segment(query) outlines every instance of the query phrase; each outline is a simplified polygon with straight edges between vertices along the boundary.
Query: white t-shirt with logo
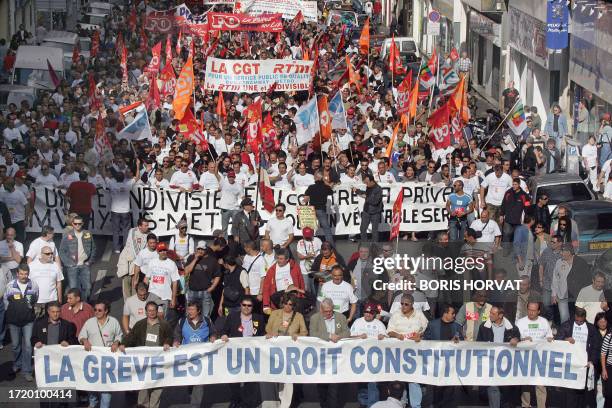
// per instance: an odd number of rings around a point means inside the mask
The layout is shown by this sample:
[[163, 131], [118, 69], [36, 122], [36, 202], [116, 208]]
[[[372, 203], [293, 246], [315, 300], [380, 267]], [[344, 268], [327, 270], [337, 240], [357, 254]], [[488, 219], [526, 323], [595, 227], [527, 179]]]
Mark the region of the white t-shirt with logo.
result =
[[365, 333], [369, 338], [378, 338], [379, 334], [386, 335], [386, 327], [381, 321], [377, 319], [367, 322], [364, 317], [355, 320], [351, 328], [351, 335], [353, 336], [360, 335]]
[[194, 173], [190, 169], [186, 172], [182, 172], [181, 170], [177, 170], [172, 176], [170, 180], [170, 185], [173, 186], [181, 187], [185, 189], [190, 189], [198, 182], [197, 178]]
[[172, 282], [177, 281], [180, 279], [177, 266], [175, 262], [169, 259], [162, 260], [158, 259], [153, 259], [149, 262], [145, 276], [149, 279], [149, 292], [158, 296], [163, 300], [170, 300], [172, 297]]
[[151, 260], [160, 258], [159, 257], [158, 253], [154, 250], [151, 251], [147, 246], [138, 253], [135, 259], [134, 264], [140, 267], [141, 272], [146, 275], [148, 270], [148, 266]]
[[297, 173], [293, 175], [293, 182], [295, 187], [307, 187], [315, 183], [314, 176], [311, 174], [307, 173], [303, 175]]
[[581, 325], [579, 325], [574, 322], [573, 326], [572, 337], [576, 342], [582, 344], [586, 347], [588, 336], [588, 328], [586, 322]]
[[111, 212], [120, 213], [126, 213], [130, 212], [130, 193], [132, 188], [135, 183], [133, 179], [127, 180], [122, 181], [124, 182], [118, 182], [112, 178], [108, 184], [108, 188], [111, 194]]
[[343, 313], [349, 310], [350, 304], [355, 304], [358, 300], [354, 293], [353, 286], [344, 280], [340, 284], [336, 284], [332, 281], [328, 281], [322, 286], [319, 297], [320, 301], [326, 298], [330, 298], [334, 304], [334, 311]]
[[503, 200], [505, 193], [508, 189], [512, 187], [512, 179], [507, 173], [503, 173], [501, 177], [497, 178], [496, 174], [493, 172], [487, 175], [481, 185], [484, 188], [488, 188], [485, 200], [486, 203], [491, 205], [500, 206]]
[[35, 260], [29, 265], [30, 269], [29, 278], [37, 284], [39, 288], [39, 295], [37, 303], [41, 303], [42, 304], [58, 300], [57, 281], [63, 281], [64, 277], [60, 268], [54, 262], [48, 263], [41, 263], [40, 260]]
[[276, 271], [275, 275], [276, 285], [277, 291], [284, 291], [289, 285], [294, 284], [290, 272], [290, 263], [287, 263], [285, 266], [281, 267], [277, 264], [276, 267]]
[[525, 316], [517, 321], [516, 325], [519, 330], [521, 338], [531, 337], [534, 342], [539, 341], [544, 341], [548, 338], [552, 338], [553, 336], [551, 328], [548, 320], [540, 316], [535, 320], [530, 320], [528, 316]]

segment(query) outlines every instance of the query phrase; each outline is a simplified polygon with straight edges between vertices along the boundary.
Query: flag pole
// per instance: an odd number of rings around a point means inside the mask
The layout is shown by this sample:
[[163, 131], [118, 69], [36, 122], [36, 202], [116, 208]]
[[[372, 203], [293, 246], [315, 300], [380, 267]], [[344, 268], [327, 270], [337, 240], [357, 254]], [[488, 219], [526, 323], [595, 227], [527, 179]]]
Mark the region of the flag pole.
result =
[[262, 153], [261, 148], [259, 152], [258, 175], [258, 179], [256, 188], [255, 207], [257, 211], [259, 209], [258, 204], [260, 186], [261, 178], [261, 164], [262, 160], [261, 153]]
[[485, 146], [487, 145], [495, 134], [501, 127], [505, 122], [510, 114], [514, 111], [514, 109], [520, 101], [520, 98], [519, 98], [505, 116], [491, 135], [488, 139], [486, 143], [482, 146], [481, 151], [484, 151]]

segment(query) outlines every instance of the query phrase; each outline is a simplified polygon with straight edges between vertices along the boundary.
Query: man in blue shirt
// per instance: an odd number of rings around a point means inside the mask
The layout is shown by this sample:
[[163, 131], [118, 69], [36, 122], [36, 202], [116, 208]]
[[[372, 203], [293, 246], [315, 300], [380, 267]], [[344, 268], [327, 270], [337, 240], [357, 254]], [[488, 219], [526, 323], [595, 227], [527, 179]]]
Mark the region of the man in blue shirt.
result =
[[446, 205], [446, 208], [449, 214], [449, 219], [450, 241], [462, 241], [466, 230], [468, 226], [467, 221], [468, 215], [474, 211], [473, 202], [472, 198], [463, 191], [464, 183], [460, 180], [455, 180], [453, 184], [455, 192], [449, 195]]

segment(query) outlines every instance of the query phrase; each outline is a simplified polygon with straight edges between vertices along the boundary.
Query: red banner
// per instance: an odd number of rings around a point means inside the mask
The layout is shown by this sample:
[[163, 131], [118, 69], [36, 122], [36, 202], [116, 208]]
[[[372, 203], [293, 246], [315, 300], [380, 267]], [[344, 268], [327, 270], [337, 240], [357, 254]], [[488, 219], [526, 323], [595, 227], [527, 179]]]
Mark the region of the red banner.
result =
[[156, 76], [159, 71], [160, 67], [161, 59], [161, 42], [158, 42], [152, 49], [152, 57], [148, 66], [144, 68], [146, 73], [147, 72], [151, 73]]
[[173, 65], [167, 64], [163, 69], [160, 74], [159, 78], [161, 82], [160, 91], [161, 96], [165, 97], [169, 95], [174, 95], [176, 84], [176, 75], [172, 66]]
[[403, 187], [399, 192], [397, 197], [394, 203], [392, 213], [392, 222], [389, 241], [396, 239], [399, 235], [402, 215], [403, 197]]
[[167, 34], [172, 33], [175, 27], [175, 16], [173, 11], [170, 12], [166, 11], [156, 11], [147, 13], [144, 26], [147, 31], [160, 34]]
[[208, 13], [208, 23], [211, 31], [244, 31], [267, 32], [280, 32], [283, 30], [282, 19], [282, 14], [278, 13], [272, 14], [267, 14], [254, 16], [246, 14], [216, 13]]
[[451, 145], [451, 140], [449, 120], [450, 113], [448, 103], [445, 103], [444, 105], [431, 114], [427, 121], [430, 126], [429, 137], [434, 144], [436, 149], [442, 149]]
[[209, 29], [208, 24], [185, 24], [181, 26], [181, 32], [183, 32], [187, 35], [197, 36], [203, 38], [207, 39], [209, 34]]

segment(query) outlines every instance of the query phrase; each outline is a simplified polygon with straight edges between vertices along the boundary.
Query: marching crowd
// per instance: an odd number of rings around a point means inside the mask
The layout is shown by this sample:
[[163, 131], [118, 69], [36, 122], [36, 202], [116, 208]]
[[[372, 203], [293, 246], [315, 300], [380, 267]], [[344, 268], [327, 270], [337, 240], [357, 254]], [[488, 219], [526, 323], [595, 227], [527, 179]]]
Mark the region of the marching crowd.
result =
[[[0, 116], [0, 265], [0, 349], [8, 333], [14, 354], [13, 371], [32, 381], [32, 349], [54, 344], [110, 347], [114, 351], [140, 346], [180, 347], [185, 344], [254, 336], [313, 336], [333, 343], [345, 338], [504, 342], [565, 340], [585, 346], [595, 378], [584, 390], [566, 390], [549, 387], [480, 387], [491, 408], [516, 403], [531, 407], [531, 393], [538, 408], [546, 406], [547, 392], [560, 392], [567, 407], [612, 405], [612, 381], [608, 382], [608, 368], [612, 368], [609, 296], [604, 290], [606, 275], [592, 275], [590, 266], [577, 254], [579, 227], [563, 205], [553, 223], [545, 195], [530, 197], [526, 177], [560, 171], [568, 121], [558, 106], [553, 106], [544, 126], [535, 108], [529, 109], [524, 134], [483, 145], [467, 131], [453, 145], [439, 149], [428, 134], [427, 101], [419, 105], [412, 124], [401, 124], [394, 104], [401, 78], [388, 74], [388, 64], [374, 47], [361, 56], [345, 26], [285, 21], [283, 33], [222, 34], [216, 39], [174, 35], [165, 59], [175, 75], [193, 55], [195, 89], [192, 108], [199, 121], [199, 138], [186, 131], [174, 117], [172, 92], [149, 104], [153, 77], [146, 69], [151, 45], [166, 38], [151, 32], [142, 40], [145, 11], [134, 5], [136, 20], [125, 25], [110, 17], [99, 34], [99, 53], [88, 61], [78, 55], [67, 76], [52, 92], [43, 92], [33, 104], [10, 105]], [[333, 129], [331, 139], [297, 145], [295, 115], [310, 92], [222, 95], [202, 89], [207, 56], [240, 59], [299, 59], [316, 54], [312, 93], [331, 97], [340, 92], [346, 113], [346, 128]], [[394, 244], [381, 242], [382, 185], [410, 181], [444, 184], [453, 189], [445, 206], [450, 217], [448, 230], [400, 234], [406, 240], [428, 239], [423, 250], [425, 256], [483, 258], [486, 266], [460, 276], [453, 269], [409, 270], [388, 268], [380, 275], [372, 271], [377, 259], [394, 256]], [[200, 190], [218, 190], [222, 226], [208, 242], [190, 234], [187, 221], [181, 219], [169, 241], [155, 235], [144, 217], [133, 226], [129, 192], [139, 185], [189, 192]], [[121, 282], [124, 307], [119, 320], [111, 316], [108, 301], [92, 298], [91, 266], [99, 257], [90, 227], [93, 200], [99, 189], [109, 190], [113, 249], [118, 254], [117, 277]], [[609, 113], [597, 118], [586, 99], [581, 104], [576, 140], [584, 145], [581, 158], [592, 189], [612, 200], [612, 130]], [[323, 240], [308, 226], [297, 237], [285, 205], [278, 202], [265, 226], [253, 201], [245, 197], [244, 188], [267, 178], [272, 186], [288, 189], [305, 188], [304, 203], [314, 207]], [[405, 402], [419, 408], [429, 394], [434, 406], [453, 407], [460, 387], [359, 383], [359, 404], [381, 408]], [[327, 199], [340, 184], [364, 197], [357, 251], [345, 258], [337, 249], [327, 213]], [[40, 236], [27, 244], [26, 231], [33, 213], [36, 186], [65, 190], [66, 227], [62, 232], [43, 225]], [[515, 276], [522, 280], [518, 291], [386, 290], [377, 284], [428, 280], [489, 279], [503, 281]], [[303, 395], [299, 386], [248, 383], [230, 384], [232, 408], [257, 406], [259, 400], [292, 399], [296, 404]], [[248, 119], [245, 113], [258, 97], [274, 138], [248, 143], [244, 135]], [[121, 109], [146, 100], [152, 136], [132, 142], [117, 136], [133, 120], [137, 112]], [[318, 401], [326, 408], [343, 405], [342, 384], [318, 384]], [[465, 53], [455, 61], [448, 55], [440, 56], [440, 64], [468, 77], [471, 64]], [[162, 389], [139, 391], [137, 406], [159, 407]], [[11, 40], [9, 52], [0, 40], [5, 73], [16, 48], [32, 36], [27, 33]], [[112, 393], [89, 393], [88, 406], [110, 407]], [[518, 93], [511, 83], [502, 95], [502, 112], [514, 107]], [[516, 271], [495, 268], [493, 258], [502, 253], [515, 259]], [[359, 75], [332, 75], [348, 56]], [[120, 40], [128, 50], [126, 77], [121, 66], [117, 44]], [[191, 404], [200, 406], [206, 386], [191, 389]], [[432, 91], [436, 107], [449, 96]], [[159, 9], [171, 9], [171, 4], [153, 4]], [[371, 7], [375, 21], [380, 7]]]

